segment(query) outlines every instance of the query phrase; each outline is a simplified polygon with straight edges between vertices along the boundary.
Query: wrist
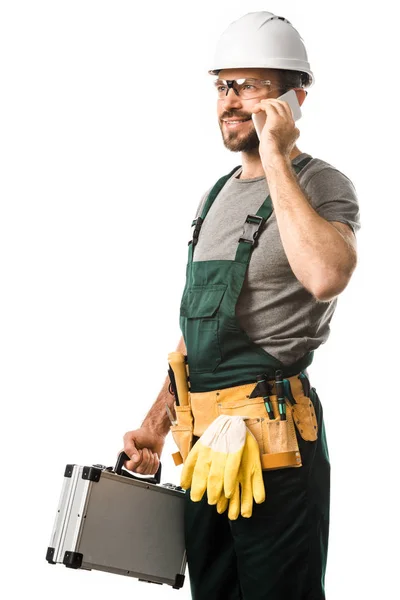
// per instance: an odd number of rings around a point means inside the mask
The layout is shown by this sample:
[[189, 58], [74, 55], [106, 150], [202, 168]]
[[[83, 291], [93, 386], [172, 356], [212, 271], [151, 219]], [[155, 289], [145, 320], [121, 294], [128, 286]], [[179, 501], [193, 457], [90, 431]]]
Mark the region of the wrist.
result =
[[140, 427], [153, 435], [161, 440], [165, 440], [167, 434], [169, 430], [169, 421], [168, 424], [166, 419], [161, 423], [155, 422], [151, 419], [145, 419]]
[[277, 170], [281, 170], [283, 168], [290, 168], [291, 164], [290, 157], [286, 156], [281, 153], [277, 151], [270, 153], [265, 157], [261, 157], [261, 161], [265, 172], [272, 172]]

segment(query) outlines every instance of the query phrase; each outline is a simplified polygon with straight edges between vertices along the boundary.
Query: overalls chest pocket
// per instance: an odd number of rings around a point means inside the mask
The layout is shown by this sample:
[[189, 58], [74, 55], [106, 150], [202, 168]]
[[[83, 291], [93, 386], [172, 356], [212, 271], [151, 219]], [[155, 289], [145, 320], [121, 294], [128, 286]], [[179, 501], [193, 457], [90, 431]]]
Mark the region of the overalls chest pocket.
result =
[[217, 285], [191, 286], [186, 290], [180, 307], [181, 327], [185, 334], [185, 341], [187, 349], [189, 372], [198, 373], [215, 371], [222, 359], [220, 343], [221, 319], [220, 306], [228, 285], [222, 284]]

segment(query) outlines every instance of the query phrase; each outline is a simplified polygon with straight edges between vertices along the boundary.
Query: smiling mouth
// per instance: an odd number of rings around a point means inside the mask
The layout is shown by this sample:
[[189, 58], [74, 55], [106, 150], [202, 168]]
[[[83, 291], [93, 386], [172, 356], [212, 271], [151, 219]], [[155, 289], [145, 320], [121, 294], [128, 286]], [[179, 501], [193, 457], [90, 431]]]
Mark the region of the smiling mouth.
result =
[[251, 118], [247, 119], [237, 120], [229, 120], [231, 121], [223, 120], [223, 121], [228, 128], [233, 128], [238, 127], [244, 123], [245, 123], [251, 120]]

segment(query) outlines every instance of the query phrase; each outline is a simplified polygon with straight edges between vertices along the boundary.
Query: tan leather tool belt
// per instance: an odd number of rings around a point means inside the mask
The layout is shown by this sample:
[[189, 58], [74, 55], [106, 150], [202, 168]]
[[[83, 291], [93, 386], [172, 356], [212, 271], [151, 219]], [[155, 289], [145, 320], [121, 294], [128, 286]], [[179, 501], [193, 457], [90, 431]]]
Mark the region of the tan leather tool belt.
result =
[[254, 435], [259, 445], [262, 465], [263, 469], [276, 469], [290, 467], [300, 467], [302, 464], [295, 427], [304, 440], [315, 441], [318, 436], [318, 427], [313, 404], [311, 398], [304, 395], [303, 387], [298, 374], [287, 379], [295, 402], [292, 407], [287, 401], [286, 420], [280, 419], [275, 385], [275, 381], [270, 380], [271, 390], [269, 398], [276, 418], [270, 420], [262, 397], [249, 398], [257, 383], [221, 389], [209, 392], [189, 393], [189, 405], [175, 407], [178, 424], [171, 427], [172, 434], [181, 452], [173, 455], [175, 463], [180, 464], [184, 461], [192, 446], [194, 437], [200, 437], [211, 423], [221, 414], [244, 417], [248, 428]]

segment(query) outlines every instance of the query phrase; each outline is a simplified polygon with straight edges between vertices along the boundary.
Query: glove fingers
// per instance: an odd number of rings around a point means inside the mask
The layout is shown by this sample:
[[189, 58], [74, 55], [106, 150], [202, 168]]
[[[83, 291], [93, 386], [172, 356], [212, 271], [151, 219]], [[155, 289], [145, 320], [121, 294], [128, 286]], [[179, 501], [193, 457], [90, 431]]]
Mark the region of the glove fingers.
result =
[[227, 458], [223, 482], [224, 486], [224, 493], [227, 498], [231, 498], [235, 490], [235, 488], [238, 477], [239, 470], [243, 453], [244, 445], [239, 450], [234, 453], [229, 454]]
[[229, 439], [229, 449], [226, 464], [224, 478], [224, 494], [230, 499], [234, 493], [243, 454], [245, 446], [247, 431], [244, 421], [242, 417], [232, 417], [231, 424], [232, 433]]
[[241, 499], [241, 516], [248, 518], [252, 515], [253, 501], [252, 478], [247, 478], [241, 481], [242, 490]]
[[234, 492], [229, 502], [228, 517], [231, 520], [235, 520], [238, 518], [240, 511], [240, 495], [239, 484], [237, 481]]
[[228, 417], [220, 415], [209, 427], [200, 438], [190, 451], [184, 463], [181, 475], [181, 487], [188, 490], [191, 486], [194, 473], [199, 456], [203, 456], [203, 453], [209, 454], [212, 451], [210, 447], [218, 437], [219, 433], [219, 429], [225, 422]]
[[248, 436], [246, 443], [247, 456], [249, 457], [249, 461], [251, 465], [251, 484], [252, 494], [256, 503], [262, 503], [265, 499], [265, 489], [262, 471], [259, 447], [257, 442], [253, 436]]
[[247, 441], [247, 446], [248, 452], [251, 457], [252, 472], [251, 485], [253, 492], [253, 496], [256, 504], [261, 504], [265, 499], [265, 492], [264, 481], [262, 473], [261, 461], [260, 456], [260, 450], [258, 444], [256, 440], [253, 436], [249, 437]]
[[194, 469], [192, 478], [191, 487], [190, 497], [192, 501], [196, 502], [201, 500], [207, 488], [207, 482], [210, 468], [211, 464], [211, 451], [209, 448], [205, 448], [199, 456]]
[[217, 503], [221, 495], [223, 486], [224, 478], [224, 474], [226, 457], [223, 453], [217, 452], [213, 452], [211, 456], [211, 464], [208, 477], [207, 486], [207, 490], [208, 504], [213, 505]]
[[256, 503], [259, 504], [265, 501], [266, 496], [264, 482], [262, 472], [261, 465], [257, 465], [252, 480], [253, 496]]
[[201, 500], [207, 487], [207, 483], [210, 467], [210, 456], [212, 452], [211, 446], [216, 443], [219, 438], [221, 429], [227, 421], [228, 417], [224, 415], [220, 415], [206, 430], [191, 450], [184, 464], [181, 476], [181, 488], [186, 489], [191, 488], [190, 496], [191, 500], [195, 502]]
[[226, 511], [228, 507], [229, 499], [227, 498], [222, 494], [219, 499], [216, 506], [217, 510], [218, 513], [221, 514]]
[[261, 503], [265, 498], [265, 491], [262, 476], [260, 453], [259, 447], [257, 442], [253, 435], [248, 431], [240, 469], [240, 479], [242, 487], [241, 508], [241, 515], [246, 518], [251, 517], [253, 508], [253, 497]]
[[206, 483], [208, 502], [211, 505], [215, 505], [220, 497], [222, 491], [224, 467], [226, 458], [226, 454], [224, 453], [226, 442], [226, 432], [229, 430], [230, 424], [229, 418], [225, 420], [221, 422], [220, 428], [214, 436], [210, 456], [210, 467]]
[[191, 486], [192, 479], [195, 466], [198, 459], [199, 452], [201, 448], [201, 444], [197, 443], [193, 447], [189, 453], [184, 463], [181, 474], [181, 479], [180, 484], [183, 489], [189, 489]]

